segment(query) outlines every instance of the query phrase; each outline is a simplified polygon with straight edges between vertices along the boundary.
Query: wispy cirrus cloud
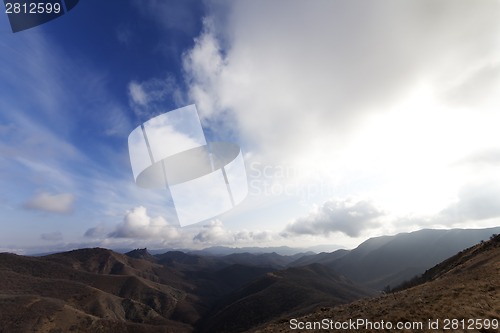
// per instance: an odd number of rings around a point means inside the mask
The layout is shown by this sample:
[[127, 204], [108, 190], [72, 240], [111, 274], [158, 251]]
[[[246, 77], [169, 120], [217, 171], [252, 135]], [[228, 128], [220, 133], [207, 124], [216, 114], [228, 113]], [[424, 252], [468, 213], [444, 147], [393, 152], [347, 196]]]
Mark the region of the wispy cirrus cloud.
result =
[[169, 111], [167, 105], [172, 105], [172, 101], [176, 106], [183, 106], [184, 94], [176, 80], [172, 75], [168, 75], [163, 78], [152, 78], [148, 80], [140, 82], [133, 80], [129, 82], [127, 89], [128, 89], [129, 103], [133, 111], [141, 118], [145, 118]]
[[[0, 41], [0, 60], [5, 65], [0, 68], [0, 175], [2, 211], [2, 220], [7, 226], [1, 240], [9, 243], [9, 235], [19, 229], [33, 228], [33, 232], [50, 237], [46, 231], [56, 229], [65, 237], [87, 223], [93, 224], [111, 218], [103, 213], [118, 209], [123, 212], [122, 204], [128, 206], [132, 203], [113, 202], [108, 188], [114, 186], [114, 191], [122, 192], [120, 198], [126, 201], [141, 196], [122, 189], [127, 186], [124, 180], [128, 175], [129, 162], [126, 153], [126, 139], [131, 127], [131, 112], [127, 111], [127, 101], [121, 102], [111, 91], [108, 74], [83, 58], [74, 59], [67, 48], [62, 47], [42, 33], [35, 30], [22, 34], [6, 34]], [[64, 217], [68, 223], [59, 224]], [[8, 220], [17, 222], [7, 224]]]
[[75, 200], [75, 196], [71, 193], [67, 193], [53, 194], [45, 192], [40, 192], [26, 202], [23, 206], [26, 209], [33, 210], [37, 210], [51, 213], [64, 214], [70, 214], [73, 210], [73, 204]]
[[55, 242], [59, 242], [63, 240], [63, 236], [62, 235], [60, 232], [53, 232], [51, 233], [44, 233], [41, 235], [41, 239], [46, 241]]

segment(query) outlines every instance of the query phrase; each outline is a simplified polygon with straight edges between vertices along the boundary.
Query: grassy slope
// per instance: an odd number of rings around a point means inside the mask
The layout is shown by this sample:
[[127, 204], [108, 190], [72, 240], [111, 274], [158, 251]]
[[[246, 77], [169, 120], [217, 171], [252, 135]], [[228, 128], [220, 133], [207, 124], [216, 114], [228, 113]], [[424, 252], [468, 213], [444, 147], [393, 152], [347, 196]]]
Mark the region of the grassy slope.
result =
[[[428, 319], [458, 319], [495, 318], [500, 320], [500, 235], [496, 239], [476, 245], [435, 267], [432, 271], [433, 276], [430, 281], [421, 284], [408, 289], [374, 298], [357, 301], [347, 305], [343, 305], [332, 308], [322, 308], [300, 318], [301, 321], [320, 321], [325, 318], [333, 318], [337, 321], [343, 321], [351, 319], [364, 318], [374, 321], [422, 321], [427, 323]], [[268, 324], [251, 332], [290, 332], [289, 318], [281, 321]], [[468, 330], [467, 332], [497, 332], [497, 330], [486, 330]], [[372, 332], [391, 332], [390, 330], [376, 330]], [[458, 329], [452, 332], [466, 332]], [[370, 330], [360, 330], [360, 332], [371, 332]], [[342, 332], [337, 330], [332, 330], [328, 332]]]

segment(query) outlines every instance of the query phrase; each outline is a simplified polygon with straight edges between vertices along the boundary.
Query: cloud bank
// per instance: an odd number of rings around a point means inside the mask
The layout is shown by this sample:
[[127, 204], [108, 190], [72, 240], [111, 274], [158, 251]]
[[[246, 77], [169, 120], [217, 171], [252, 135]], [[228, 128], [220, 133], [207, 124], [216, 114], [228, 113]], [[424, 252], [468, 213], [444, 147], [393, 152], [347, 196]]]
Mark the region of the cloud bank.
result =
[[331, 199], [318, 207], [307, 216], [299, 218], [287, 225], [283, 233], [287, 237], [304, 234], [309, 235], [323, 235], [328, 236], [332, 233], [339, 232], [351, 237], [359, 237], [364, 231], [377, 227], [381, 224], [375, 220], [385, 213], [368, 201], [357, 201], [353, 199]]
[[[168, 223], [162, 216], [150, 217], [147, 213], [147, 209], [142, 206], [134, 208], [126, 213], [122, 223], [117, 226], [115, 231], [108, 235], [113, 238], [127, 238], [150, 239], [177, 239], [180, 235], [178, 229], [178, 227]], [[94, 231], [88, 231], [86, 232], [92, 234]]]
[[[233, 116], [242, 137], [267, 157], [274, 156], [277, 160], [291, 159], [295, 156], [311, 156], [310, 151], [338, 148], [338, 142], [367, 115], [383, 112], [422, 82], [432, 85], [440, 97], [452, 94], [469, 81], [480, 81], [492, 88], [498, 80], [494, 63], [498, 60], [497, 33], [499, 24], [495, 14], [500, 5], [494, 2], [440, 1], [385, 1], [381, 3], [361, 1], [338, 2], [326, 1], [240, 1], [228, 2], [222, 11], [215, 4], [212, 15], [205, 20], [205, 31], [197, 38], [195, 46], [185, 55], [184, 63], [190, 95], [205, 118]], [[468, 91], [484, 91], [481, 85], [471, 83]]]

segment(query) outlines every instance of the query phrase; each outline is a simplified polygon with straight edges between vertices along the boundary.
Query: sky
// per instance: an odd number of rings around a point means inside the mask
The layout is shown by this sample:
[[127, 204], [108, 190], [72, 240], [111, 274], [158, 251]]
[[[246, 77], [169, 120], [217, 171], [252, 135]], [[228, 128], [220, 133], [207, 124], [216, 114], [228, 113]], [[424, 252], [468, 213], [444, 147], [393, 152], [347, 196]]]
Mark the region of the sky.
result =
[[[46, 24], [13, 34], [6, 14], [0, 14], [0, 252], [37, 253], [99, 246], [109, 248], [203, 248], [213, 246], [278, 246], [305, 247], [326, 244], [334, 248], [351, 248], [371, 237], [430, 228], [486, 228], [500, 225], [500, 111], [500, 1], [427, 0], [341, 1], [290, 1], [82, 0], [73, 10]], [[135, 184], [128, 149], [128, 137], [133, 129], [157, 115], [195, 103], [207, 141], [229, 141], [241, 146], [248, 180], [247, 199], [229, 211], [191, 226], [180, 226], [172, 199], [166, 190], [143, 189]], [[209, 201], [214, 194], [209, 191], [203, 195]]]

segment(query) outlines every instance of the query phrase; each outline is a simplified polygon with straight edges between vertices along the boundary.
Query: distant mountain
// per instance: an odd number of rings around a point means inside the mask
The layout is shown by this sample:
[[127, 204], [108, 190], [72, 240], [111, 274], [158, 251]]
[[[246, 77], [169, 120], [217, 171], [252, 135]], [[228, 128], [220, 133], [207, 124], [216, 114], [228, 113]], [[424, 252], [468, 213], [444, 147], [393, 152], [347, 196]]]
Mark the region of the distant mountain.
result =
[[245, 247], [239, 248], [219, 246], [215, 246], [199, 250], [187, 250], [183, 252], [189, 252], [195, 254], [216, 256], [231, 255], [229, 254], [244, 253], [260, 254], [269, 253], [276, 253], [280, 255], [287, 256], [291, 256], [299, 254], [314, 254], [315, 252], [308, 248], [291, 248], [286, 246], [274, 247]]
[[487, 239], [494, 233], [500, 233], [500, 228], [491, 228], [487, 229], [464, 229], [438, 230], [426, 229], [409, 233], [403, 233], [392, 236], [384, 236], [369, 239], [347, 253], [343, 251], [336, 251], [330, 254], [324, 253], [312, 256], [305, 256], [289, 265], [298, 267], [301, 263], [308, 264], [315, 262], [321, 263], [346, 276], [353, 281], [369, 287], [381, 290], [388, 286], [394, 287], [402, 282], [422, 273], [428, 268], [453, 255], [459, 251]]
[[[172, 248], [150, 249], [147, 250], [149, 254], [154, 255], [163, 254], [167, 252], [179, 252], [188, 253], [205, 256], [223, 256], [238, 253], [249, 253], [253, 254], [276, 253], [285, 256], [295, 256], [299, 257], [303, 255], [311, 255], [322, 252], [334, 251], [342, 247], [341, 246], [330, 244], [322, 244], [304, 248], [297, 248], [285, 246], [273, 247], [236, 247], [214, 246], [198, 250], [187, 248]], [[115, 252], [126, 254], [137, 250], [138, 249], [124, 248], [111, 248]], [[56, 252], [34, 253], [29, 253], [30, 256], [42, 256], [61, 252], [56, 250]]]
[[346, 255], [351, 251], [347, 250], [341, 249], [330, 253], [323, 252], [315, 255], [305, 255], [296, 260], [295, 260], [287, 264], [290, 267], [296, 267], [305, 266], [313, 263], [328, 264]]
[[291, 256], [283, 256], [274, 252], [272, 253], [253, 254], [251, 253], [236, 253], [216, 258], [221, 262], [232, 264], [241, 264], [253, 266], [266, 266], [276, 268], [285, 268], [289, 263], [294, 261], [298, 258], [302, 258], [303, 254], [298, 254]]
[[[427, 271], [427, 277], [420, 284], [398, 292], [384, 295], [375, 298], [359, 300], [347, 305], [342, 305], [334, 307], [319, 307], [303, 316], [296, 318], [296, 322], [290, 322], [291, 316], [285, 320], [274, 321], [248, 331], [264, 333], [289, 332], [297, 322], [308, 323], [319, 322], [325, 318], [334, 319], [335, 322], [345, 322], [351, 320], [363, 319], [372, 323], [384, 321], [393, 325], [393, 329], [381, 329], [376, 332], [393, 332], [397, 322], [405, 322], [411, 325], [423, 325], [407, 330], [413, 332], [448, 331], [453, 332], [499, 332], [500, 287], [500, 235], [493, 239], [473, 246], [461, 252]], [[355, 332], [374, 332], [365, 326], [353, 327]], [[438, 330], [429, 329], [429, 320], [440, 325]], [[457, 319], [455, 328], [452, 322], [448, 322], [448, 330], [444, 329], [447, 321]], [[333, 328], [328, 332], [343, 332], [347, 331]]]
[[303, 257], [306, 254], [298, 254], [287, 256], [280, 255], [274, 252], [272, 253], [249, 253], [245, 252], [228, 254], [229, 255], [204, 255], [199, 252], [192, 252], [170, 251], [165, 253], [152, 256], [156, 262], [173, 266], [186, 265], [199, 268], [200, 267], [215, 269], [224, 267], [228, 265], [238, 264], [250, 266], [267, 267], [271, 267], [277, 269], [284, 268], [290, 263], [295, 261], [299, 258]]
[[185, 253], [180, 251], [170, 251], [168, 252], [154, 255], [154, 258], [160, 263], [170, 266], [188, 265], [194, 268], [207, 267], [215, 266], [215, 262], [209, 258], [199, 255], [189, 253]]
[[146, 247], [143, 249], [136, 249], [125, 253], [126, 256], [137, 259], [142, 259], [154, 262], [156, 261], [156, 258], [149, 253]]

